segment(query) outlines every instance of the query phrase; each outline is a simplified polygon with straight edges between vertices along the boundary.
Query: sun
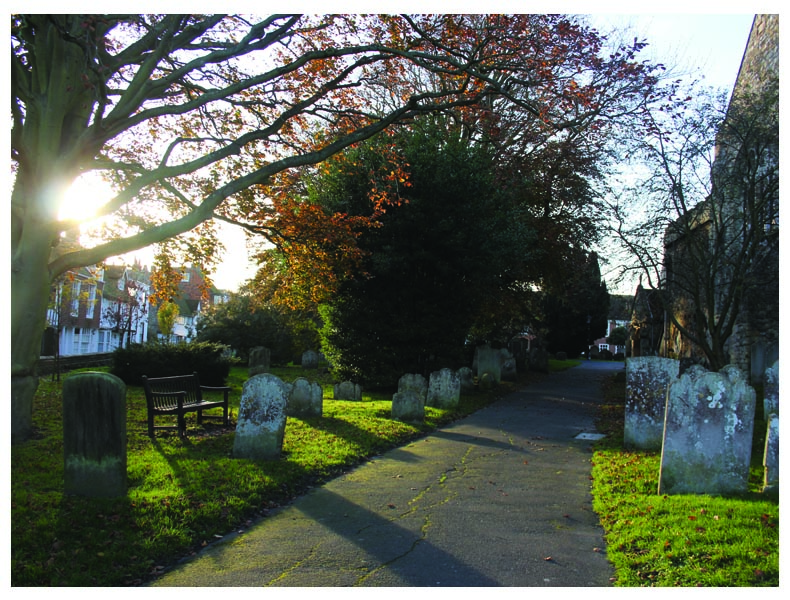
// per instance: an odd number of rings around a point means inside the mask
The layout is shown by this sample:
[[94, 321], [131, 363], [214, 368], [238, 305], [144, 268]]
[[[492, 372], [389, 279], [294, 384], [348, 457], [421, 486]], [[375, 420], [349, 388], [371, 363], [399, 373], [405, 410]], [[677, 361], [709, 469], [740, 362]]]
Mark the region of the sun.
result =
[[114, 192], [108, 183], [95, 174], [87, 173], [76, 179], [64, 194], [58, 216], [59, 220], [74, 220], [84, 222], [95, 216], [98, 210], [114, 196]]

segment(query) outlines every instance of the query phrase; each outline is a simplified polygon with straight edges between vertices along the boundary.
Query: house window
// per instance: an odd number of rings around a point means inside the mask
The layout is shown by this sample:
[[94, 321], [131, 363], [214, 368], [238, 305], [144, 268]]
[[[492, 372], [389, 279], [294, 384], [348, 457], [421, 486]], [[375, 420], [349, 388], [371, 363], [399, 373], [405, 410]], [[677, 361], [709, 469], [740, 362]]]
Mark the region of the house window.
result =
[[80, 282], [73, 282], [71, 286], [71, 316], [77, 317], [79, 313], [80, 287]]
[[189, 282], [191, 274], [190, 271], [185, 271], [182, 275], [182, 282]]

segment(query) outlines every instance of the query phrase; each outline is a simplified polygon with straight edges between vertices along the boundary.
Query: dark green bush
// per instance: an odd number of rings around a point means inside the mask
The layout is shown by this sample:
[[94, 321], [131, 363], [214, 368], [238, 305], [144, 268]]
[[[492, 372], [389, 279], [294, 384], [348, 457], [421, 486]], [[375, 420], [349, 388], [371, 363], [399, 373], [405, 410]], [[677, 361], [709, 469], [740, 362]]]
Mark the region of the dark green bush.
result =
[[120, 348], [113, 352], [111, 372], [130, 385], [142, 385], [142, 376], [161, 377], [188, 374], [197, 371], [201, 385], [216, 386], [224, 386], [229, 373], [232, 360], [225, 356], [226, 345], [207, 342], [198, 342], [175, 344], [151, 342], [145, 344], [131, 344], [126, 348]]

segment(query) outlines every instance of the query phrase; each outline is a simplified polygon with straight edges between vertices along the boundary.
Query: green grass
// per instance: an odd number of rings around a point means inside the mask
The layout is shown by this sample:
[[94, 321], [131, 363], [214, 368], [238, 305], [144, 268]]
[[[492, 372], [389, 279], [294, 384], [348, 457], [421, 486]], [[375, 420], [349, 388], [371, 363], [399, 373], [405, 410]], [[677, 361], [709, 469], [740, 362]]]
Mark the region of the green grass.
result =
[[738, 497], [724, 497], [701, 495], [657, 495], [660, 453], [629, 451], [623, 449], [623, 423], [624, 379], [612, 377], [606, 384], [606, 403], [600, 412], [598, 429], [608, 434], [608, 438], [597, 446], [593, 459], [593, 506], [605, 531], [608, 558], [616, 569], [616, 586], [777, 586], [779, 582], [779, 523], [778, 504], [760, 493], [762, 482], [762, 445], [764, 441], [765, 424], [759, 414], [756, 421], [749, 493]]
[[[325, 391], [323, 417], [308, 419], [288, 418], [281, 460], [267, 461], [240, 460], [231, 457], [235, 419], [228, 429], [207, 421], [198, 427], [194, 414], [187, 416], [188, 439], [182, 440], [171, 432], [158, 432], [154, 442], [147, 437], [144, 393], [140, 387], [127, 388], [127, 457], [128, 493], [124, 498], [100, 499], [63, 495], [63, 444], [60, 384], [43, 377], [34, 404], [34, 438], [11, 448], [11, 578], [13, 586], [126, 586], [140, 584], [183, 557], [231, 531], [242, 529], [271, 509], [289, 501], [311, 487], [341, 473], [369, 457], [405, 443], [455, 419], [479, 409], [517, 385], [503, 383], [496, 391], [463, 394], [458, 411], [448, 411], [427, 407], [424, 424], [415, 427], [390, 418], [392, 393], [363, 393], [362, 402], [332, 401], [332, 382], [325, 374], [291, 367], [272, 371], [288, 382], [301, 375], [321, 383]], [[233, 368], [228, 383], [234, 390], [231, 396], [232, 417], [236, 417], [246, 368]]]

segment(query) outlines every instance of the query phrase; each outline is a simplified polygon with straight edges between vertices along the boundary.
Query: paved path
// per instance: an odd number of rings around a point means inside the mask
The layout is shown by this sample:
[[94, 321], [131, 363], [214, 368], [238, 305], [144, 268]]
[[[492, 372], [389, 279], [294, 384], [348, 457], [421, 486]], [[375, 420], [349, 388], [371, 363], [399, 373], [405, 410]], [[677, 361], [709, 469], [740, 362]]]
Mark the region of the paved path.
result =
[[576, 439], [579, 434], [594, 432], [594, 407], [601, 400], [600, 381], [623, 363], [592, 362], [548, 377], [422, 439], [389, 452], [329, 482], [275, 512], [244, 533], [229, 536], [152, 582], [156, 586], [518, 586], [608, 586], [613, 573], [605, 554], [602, 531], [590, 504], [591, 441]]

